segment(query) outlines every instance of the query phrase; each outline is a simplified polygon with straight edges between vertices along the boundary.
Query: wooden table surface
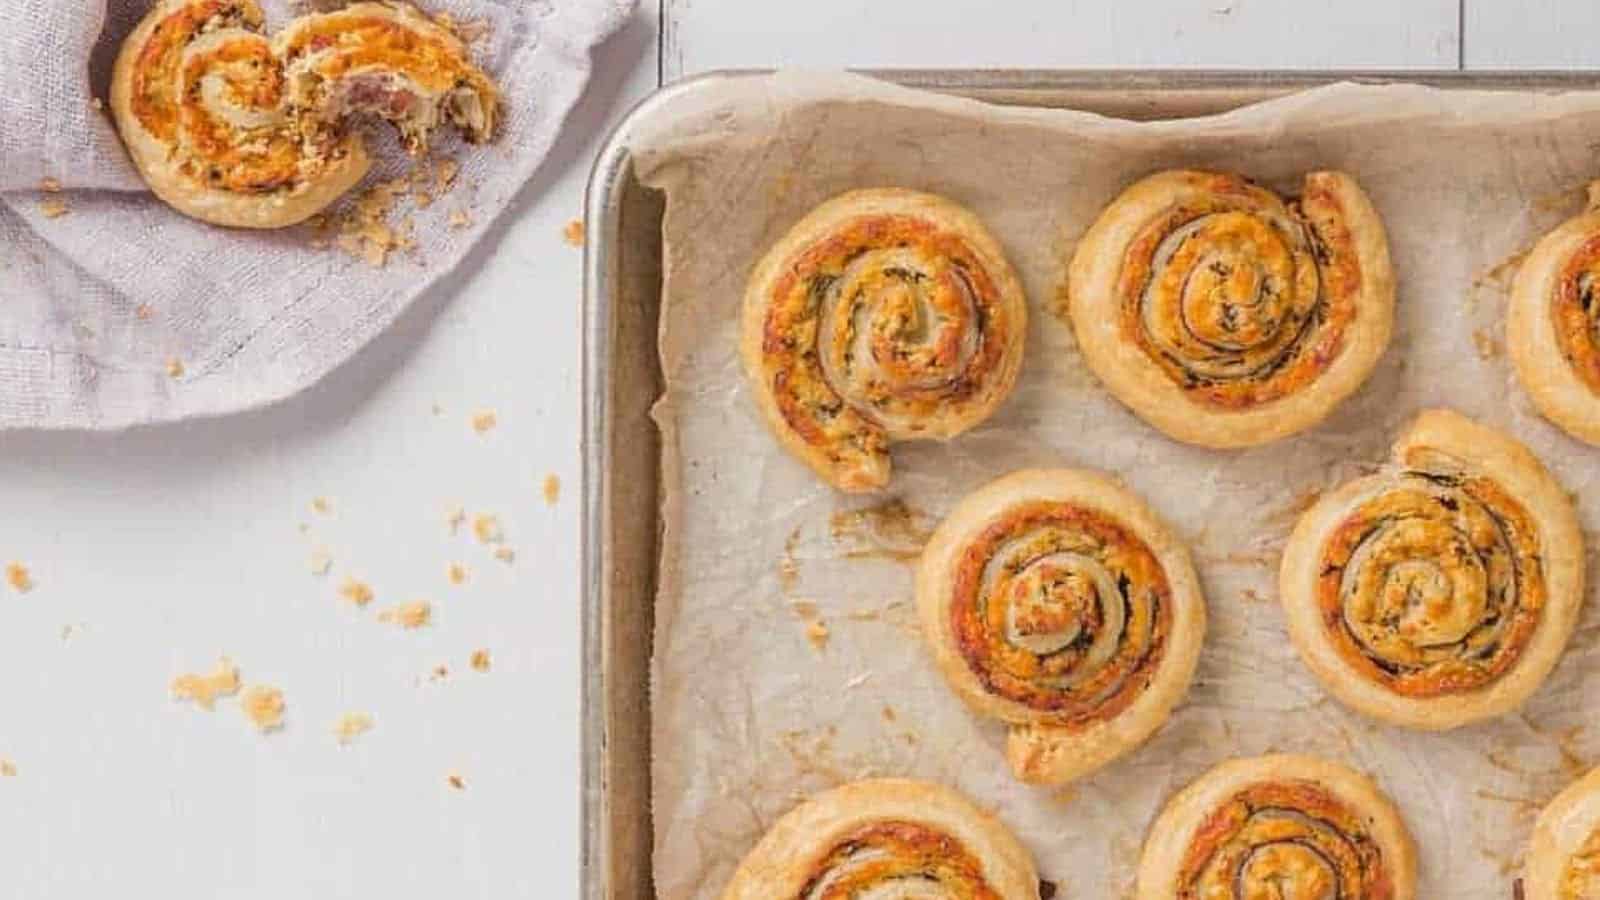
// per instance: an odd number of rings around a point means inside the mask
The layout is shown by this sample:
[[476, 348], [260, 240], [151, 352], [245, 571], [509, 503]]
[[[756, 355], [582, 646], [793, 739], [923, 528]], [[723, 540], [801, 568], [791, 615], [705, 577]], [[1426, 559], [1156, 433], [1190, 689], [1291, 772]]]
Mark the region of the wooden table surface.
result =
[[[1302, 0], [1102, 0], [991, 0], [985, 3], [867, 0], [648, 0], [636, 20], [597, 54], [595, 79], [557, 148], [480, 251], [387, 335], [306, 395], [262, 413], [121, 435], [0, 435], [1, 559], [26, 562], [37, 585], [27, 594], [0, 588], [0, 755], [17, 773], [0, 779], [0, 896], [44, 900], [125, 895], [171, 898], [576, 897], [578, 878], [579, 599], [577, 592], [580, 252], [562, 239], [563, 226], [579, 214], [588, 166], [607, 128], [660, 83], [712, 68], [779, 65], [924, 67], [1567, 68], [1588, 66], [1600, 7], [1587, 0]], [[173, 675], [208, 668], [220, 654], [235, 660], [247, 681], [277, 684], [288, 696], [287, 728], [259, 737], [232, 705], [207, 713], [167, 699]], [[508, 566], [467, 535], [449, 535], [447, 508], [498, 514], [518, 558]], [[434, 601], [435, 625], [413, 633], [376, 623], [375, 609], [419, 597]], [[347, 748], [333, 740], [333, 722], [346, 711], [370, 712], [377, 727]], [[348, 575], [371, 582], [378, 599], [363, 613], [338, 600], [335, 586]], [[475, 410], [495, 409], [499, 425], [480, 435], [468, 423]], [[492, 671], [474, 672], [467, 658], [478, 647], [491, 651]], [[333, 560], [328, 576], [312, 574], [310, 560], [321, 549]], [[453, 586], [445, 574], [452, 561], [468, 568], [467, 583]], [[553, 505], [542, 496], [547, 473], [563, 486]]]

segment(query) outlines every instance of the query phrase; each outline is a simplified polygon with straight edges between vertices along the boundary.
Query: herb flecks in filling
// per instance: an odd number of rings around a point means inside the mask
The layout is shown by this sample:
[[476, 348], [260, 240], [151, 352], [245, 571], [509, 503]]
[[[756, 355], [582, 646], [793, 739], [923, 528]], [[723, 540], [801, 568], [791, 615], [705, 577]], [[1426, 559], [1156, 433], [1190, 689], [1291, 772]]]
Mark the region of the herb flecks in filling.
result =
[[1304, 388], [1328, 369], [1344, 345], [1345, 334], [1356, 317], [1362, 275], [1345, 214], [1327, 179], [1310, 175], [1299, 203], [1290, 204], [1234, 175], [1208, 175], [1204, 195], [1176, 204], [1142, 228], [1125, 255], [1117, 283], [1121, 332], [1193, 399], [1222, 409], [1241, 410], [1267, 404]]
[[1270, 897], [1304, 897], [1322, 900], [1391, 900], [1395, 889], [1381, 850], [1367, 830], [1363, 817], [1321, 786], [1310, 782], [1280, 781], [1251, 785], [1216, 807], [1197, 829], [1185, 854], [1178, 881], [1177, 900], [1245, 900]]
[[981, 861], [953, 837], [916, 822], [888, 820], [865, 825], [836, 844], [815, 864], [814, 873], [794, 900], [856, 900], [863, 897], [900, 896], [891, 892], [897, 887], [912, 891], [918, 897], [937, 896], [954, 900], [1001, 900], [984, 878]]
[[981, 402], [1003, 367], [1007, 344], [1021, 338], [1002, 304], [1000, 290], [967, 240], [929, 220], [910, 215], [882, 214], [854, 218], [797, 254], [771, 289], [763, 322], [761, 368], [783, 420], [804, 443], [824, 450], [831, 462], [852, 473], [880, 473], [886, 470], [889, 440], [923, 435], [933, 414], [954, 414], [965, 404]]
[[1593, 392], [1600, 393], [1600, 233], [1584, 241], [1562, 268], [1551, 303], [1552, 321], [1559, 350], [1580, 380]]
[[1404, 697], [1424, 698], [1475, 691], [1490, 685], [1517, 664], [1537, 628], [1547, 598], [1536, 523], [1525, 508], [1493, 480], [1435, 451], [1413, 450], [1394, 479], [1356, 507], [1324, 544], [1316, 595], [1323, 622], [1339, 655], [1365, 677]]
[[1172, 596], [1166, 573], [1151, 549], [1133, 532], [1100, 511], [1068, 503], [1039, 501], [1010, 507], [972, 539], [957, 558], [950, 615], [957, 646], [970, 669], [991, 693], [1047, 714], [1054, 724], [1075, 728], [1116, 716], [1140, 697], [1160, 663], [1172, 626]]

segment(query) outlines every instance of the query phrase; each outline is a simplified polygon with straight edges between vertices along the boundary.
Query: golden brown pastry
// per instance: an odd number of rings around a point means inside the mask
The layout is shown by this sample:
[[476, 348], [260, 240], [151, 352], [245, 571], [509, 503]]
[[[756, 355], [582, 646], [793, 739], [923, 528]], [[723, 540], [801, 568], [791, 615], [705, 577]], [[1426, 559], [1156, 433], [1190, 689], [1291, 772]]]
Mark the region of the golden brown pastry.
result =
[[1383, 224], [1366, 195], [1350, 176], [1334, 171], [1306, 175], [1301, 197], [1291, 203], [1237, 175], [1197, 171], [1166, 171], [1146, 177], [1123, 192], [1101, 215], [1078, 244], [1069, 268], [1070, 317], [1086, 362], [1114, 396], [1149, 423], [1175, 439], [1216, 449], [1257, 445], [1306, 429], [1324, 418], [1368, 377], [1390, 340], [1395, 286]]
[[1214, 768], [1173, 797], [1149, 831], [1137, 875], [1136, 900], [1259, 900], [1297, 898], [1324, 900], [1412, 900], [1416, 895], [1416, 851], [1398, 810], [1370, 779], [1344, 766], [1312, 757], [1277, 755], [1228, 761]]
[[1583, 598], [1584, 552], [1578, 519], [1570, 498], [1534, 456], [1516, 440], [1448, 410], [1423, 411], [1394, 445], [1390, 462], [1382, 470], [1323, 495], [1300, 519], [1289, 539], [1280, 569], [1280, 590], [1291, 637], [1303, 660], [1334, 696], [1362, 713], [1396, 724], [1427, 730], [1445, 730], [1514, 710], [1537, 689], [1559, 658], [1575, 625]]
[[1038, 900], [1040, 883], [1028, 852], [1004, 826], [955, 791], [935, 783], [888, 779], [856, 782], [816, 795], [781, 818], [742, 862], [722, 896], [723, 900], [882, 898], [888, 900]]
[[1508, 347], [1518, 378], [1544, 416], [1575, 437], [1600, 446], [1600, 182], [1591, 183], [1589, 209], [1546, 235], [1522, 263], [1513, 284], [1507, 323]]
[[1564, 790], [1547, 805], [1537, 820], [1524, 867], [1524, 900], [1593, 900], [1600, 897], [1600, 769], [1596, 769]]
[[1083, 470], [1026, 470], [1000, 478], [963, 499], [938, 528], [923, 552], [915, 584], [923, 632], [947, 681], [974, 711], [1010, 724], [1007, 759], [1017, 777], [1031, 783], [1060, 784], [1094, 771], [1141, 744], [1162, 725], [1189, 687], [1204, 635], [1207, 612], [1199, 582], [1186, 550], [1139, 497], [1103, 475]]
[[156, 194], [179, 211], [212, 224], [270, 229], [300, 222], [325, 208], [362, 178], [370, 163], [352, 117], [366, 113], [393, 123], [413, 152], [425, 147], [430, 131], [443, 120], [456, 124], [471, 141], [491, 138], [497, 115], [497, 90], [470, 61], [462, 43], [451, 33], [408, 5], [362, 2], [335, 11], [298, 17], [270, 41], [262, 32], [264, 17], [255, 0], [161, 0], [124, 41], [113, 72], [112, 107], [121, 134], [139, 171]]
[[763, 415], [783, 446], [840, 491], [868, 492], [888, 485], [890, 441], [951, 438], [986, 419], [1013, 388], [1022, 361], [1027, 311], [1022, 287], [997, 242], [971, 212], [943, 198], [898, 188], [850, 191], [821, 205], [796, 224], [755, 266], [745, 294], [740, 351]]

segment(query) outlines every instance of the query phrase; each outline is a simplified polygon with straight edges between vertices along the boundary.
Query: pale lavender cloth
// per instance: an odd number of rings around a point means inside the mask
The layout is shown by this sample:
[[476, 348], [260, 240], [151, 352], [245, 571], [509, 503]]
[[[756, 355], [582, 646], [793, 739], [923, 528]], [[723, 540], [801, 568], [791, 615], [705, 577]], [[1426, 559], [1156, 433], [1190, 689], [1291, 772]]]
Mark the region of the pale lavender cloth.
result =
[[[149, 194], [123, 151], [105, 101], [116, 47], [154, 0], [8, 0], [0, 5], [0, 428], [110, 428], [231, 412], [271, 403], [308, 387], [377, 335], [422, 291], [457, 264], [538, 166], [589, 76], [591, 48], [627, 20], [636, 0], [423, 0], [423, 9], [488, 24], [487, 36], [473, 44], [474, 57], [497, 78], [508, 104], [498, 141], [484, 148], [467, 147], [448, 137], [439, 147], [462, 164], [455, 188], [438, 203], [415, 211], [417, 258], [398, 253], [380, 270], [338, 251], [314, 249], [305, 231], [247, 232], [213, 227], [182, 217]], [[402, 170], [390, 139], [369, 142], [389, 162], [376, 166], [368, 182]], [[264, 0], [271, 30], [294, 14], [285, 0]], [[55, 218], [44, 215], [51, 199], [63, 200], [71, 211]], [[55, 199], [39, 191], [45, 179], [57, 179], [64, 190]], [[466, 209], [470, 226], [450, 228], [450, 213]], [[171, 375], [167, 360], [181, 360], [183, 375]]]

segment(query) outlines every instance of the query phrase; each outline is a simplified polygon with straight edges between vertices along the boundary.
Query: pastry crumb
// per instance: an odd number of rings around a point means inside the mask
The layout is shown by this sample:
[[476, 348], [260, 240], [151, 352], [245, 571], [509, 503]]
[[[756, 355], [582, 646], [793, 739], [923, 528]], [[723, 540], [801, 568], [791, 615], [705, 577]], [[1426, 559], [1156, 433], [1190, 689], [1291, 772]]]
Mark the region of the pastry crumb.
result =
[[433, 403], [431, 406], [431, 414], [434, 416], [438, 416], [442, 414], [443, 410], [442, 406], [438, 403]]
[[430, 680], [435, 681], [441, 681], [446, 679], [449, 675], [449, 669], [447, 665], [442, 663], [434, 666], [430, 673]]
[[374, 598], [374, 591], [367, 583], [348, 577], [338, 588], [338, 592], [341, 597], [358, 607], [366, 607]]
[[374, 720], [369, 714], [357, 712], [350, 712], [343, 715], [334, 726], [334, 734], [339, 744], [344, 745], [350, 744], [360, 735], [374, 728]]
[[70, 209], [65, 200], [57, 196], [49, 196], [39, 202], [39, 209], [42, 215], [49, 219], [59, 218], [69, 213]]
[[547, 505], [553, 506], [558, 502], [560, 493], [561, 483], [558, 475], [552, 472], [547, 474], [543, 481], [542, 490], [544, 499]]
[[466, 521], [467, 515], [463, 507], [458, 504], [453, 506], [448, 510], [446, 519], [451, 536], [457, 534], [460, 528]]
[[192, 674], [182, 674], [172, 681], [170, 691], [175, 699], [192, 701], [201, 708], [208, 711], [213, 710], [216, 698], [235, 695], [240, 688], [240, 681], [237, 667], [225, 658], [219, 661], [216, 669], [210, 675]]
[[178, 357], [169, 357], [165, 362], [165, 370], [169, 377], [176, 379], [183, 376], [185, 372], [185, 368], [183, 362]]
[[327, 515], [331, 510], [331, 503], [326, 497], [320, 496], [312, 498], [311, 505], [312, 510], [320, 514]]
[[148, 321], [154, 316], [154, 309], [148, 304], [141, 303], [134, 310], [136, 318], [142, 321]]
[[496, 515], [480, 514], [474, 517], [472, 525], [473, 531], [480, 543], [491, 544], [500, 543], [503, 539], [503, 533]]
[[14, 762], [9, 759], [0, 759], [0, 777], [15, 777], [18, 771]]
[[435, 193], [444, 193], [451, 187], [460, 169], [460, 164], [456, 160], [448, 158], [442, 158], [436, 161], [434, 173], [434, 179]]
[[35, 587], [35, 582], [28, 567], [20, 562], [13, 561], [8, 563], [5, 568], [5, 574], [8, 585], [14, 590], [21, 593], [27, 593]]
[[579, 247], [583, 246], [585, 242], [586, 231], [584, 221], [580, 219], [572, 219], [566, 223], [562, 232], [563, 238], [569, 246]]
[[473, 651], [470, 657], [470, 664], [473, 669], [479, 672], [488, 672], [491, 667], [491, 660], [489, 651], [486, 649], [480, 649]]
[[510, 547], [502, 545], [496, 548], [494, 552], [495, 558], [507, 564], [514, 562], [516, 555], [515, 551]]
[[99, 111], [104, 109], [104, 101], [98, 96], [91, 97], [91, 105], [95, 110]]
[[458, 790], [463, 790], [466, 785], [464, 777], [455, 771], [447, 773], [446, 780], [447, 784], [452, 788]]
[[244, 691], [241, 701], [241, 707], [245, 715], [258, 730], [265, 733], [282, 728], [286, 705], [282, 691], [278, 688], [266, 685], [253, 685]]
[[51, 177], [46, 177], [41, 179], [39, 187], [42, 192], [49, 193], [59, 193], [61, 190], [61, 183], [57, 178]]
[[465, 228], [471, 224], [471, 219], [464, 209], [458, 209], [452, 210], [449, 215], [447, 223], [451, 229], [456, 229]]
[[431, 605], [425, 600], [408, 602], [384, 611], [378, 617], [380, 622], [397, 624], [406, 629], [416, 629], [429, 625], [431, 621]]
[[450, 583], [454, 585], [461, 585], [467, 580], [468, 574], [467, 570], [464, 565], [457, 563], [450, 563], [447, 568], [447, 576]]
[[470, 421], [472, 429], [479, 434], [483, 434], [495, 428], [498, 422], [497, 412], [485, 409], [473, 414]]
[[328, 574], [332, 567], [333, 562], [331, 556], [327, 550], [319, 547], [312, 551], [309, 562], [309, 567], [312, 574], [320, 576]]
[[819, 619], [808, 623], [806, 629], [806, 637], [815, 649], [820, 652], [825, 649], [829, 638], [829, 629], [824, 622]]

